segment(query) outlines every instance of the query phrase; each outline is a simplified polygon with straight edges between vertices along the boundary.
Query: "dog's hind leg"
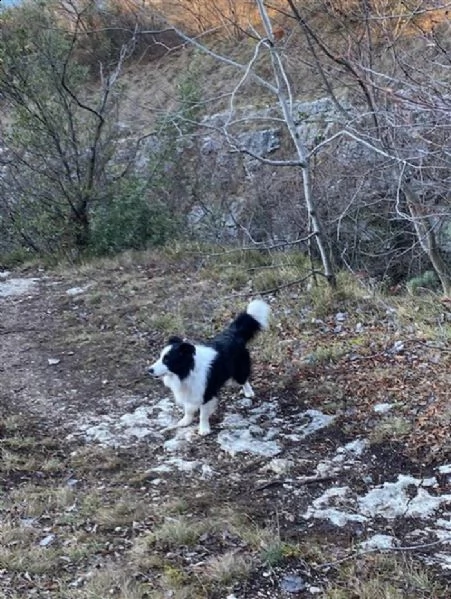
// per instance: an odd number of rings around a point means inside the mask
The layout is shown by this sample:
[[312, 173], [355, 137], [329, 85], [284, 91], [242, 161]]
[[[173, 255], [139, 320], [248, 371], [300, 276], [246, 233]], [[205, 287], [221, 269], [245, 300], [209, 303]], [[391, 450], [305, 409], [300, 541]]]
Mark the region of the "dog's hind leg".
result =
[[233, 373], [232, 375], [235, 381], [242, 386], [242, 391], [246, 398], [251, 398], [255, 395], [253, 390], [249, 382], [249, 378], [251, 373], [251, 361], [249, 353], [247, 349], [243, 347], [237, 357], [233, 366]]
[[218, 401], [215, 397], [209, 401], [201, 406], [200, 409], [199, 435], [205, 436], [211, 433], [209, 421], [210, 416], [214, 413], [217, 407]]
[[249, 353], [247, 349], [243, 348], [238, 357], [234, 365], [233, 377], [242, 387], [242, 392], [246, 398], [253, 398], [255, 395], [253, 390], [249, 382], [249, 378], [251, 373], [251, 361]]
[[245, 397], [248, 398], [252, 398], [256, 395], [255, 394], [249, 382], [250, 381], [246, 381], [242, 387], [242, 391]]

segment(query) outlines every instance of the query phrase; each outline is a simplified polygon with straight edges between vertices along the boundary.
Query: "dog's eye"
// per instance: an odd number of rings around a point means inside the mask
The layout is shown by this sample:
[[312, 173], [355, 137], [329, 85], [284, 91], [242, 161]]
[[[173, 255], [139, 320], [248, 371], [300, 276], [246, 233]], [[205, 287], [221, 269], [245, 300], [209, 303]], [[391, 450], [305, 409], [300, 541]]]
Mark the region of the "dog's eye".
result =
[[164, 356], [162, 359], [163, 364], [167, 364], [168, 360], [167, 356]]

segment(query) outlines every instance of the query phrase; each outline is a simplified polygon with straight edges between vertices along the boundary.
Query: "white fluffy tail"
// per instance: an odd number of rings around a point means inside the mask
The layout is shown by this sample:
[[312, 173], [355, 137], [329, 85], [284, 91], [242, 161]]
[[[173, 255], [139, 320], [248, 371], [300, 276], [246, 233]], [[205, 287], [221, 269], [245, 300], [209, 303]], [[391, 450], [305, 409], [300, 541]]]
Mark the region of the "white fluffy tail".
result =
[[247, 313], [255, 319], [260, 325], [263, 329], [267, 329], [269, 325], [269, 321], [271, 310], [270, 306], [267, 303], [260, 299], [255, 299], [249, 303], [247, 309]]

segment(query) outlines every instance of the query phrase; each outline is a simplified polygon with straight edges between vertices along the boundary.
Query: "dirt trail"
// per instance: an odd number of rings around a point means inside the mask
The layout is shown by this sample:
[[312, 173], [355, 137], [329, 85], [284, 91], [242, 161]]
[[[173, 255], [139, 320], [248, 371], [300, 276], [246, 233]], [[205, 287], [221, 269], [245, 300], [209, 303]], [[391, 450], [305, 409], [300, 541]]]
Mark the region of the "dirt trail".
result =
[[[418, 552], [424, 563], [438, 568], [444, 578], [451, 572], [450, 480], [451, 464], [444, 462], [426, 472], [402, 456], [395, 444], [370, 444], [367, 438], [343, 433], [343, 414], [326, 414], [316, 407], [301, 406], [293, 389], [274, 386], [257, 368], [257, 397], [254, 402], [236, 396], [235, 390], [226, 388], [212, 436], [199, 440], [195, 427], [168, 432], [163, 429], [179, 416], [165, 389], [145, 377], [145, 363], [149, 340], [154, 354], [161, 343], [161, 338], [143, 338], [129, 300], [118, 321], [129, 326], [127, 334], [113, 327], [105, 314], [96, 308], [108, 295], [108, 277], [102, 282], [82, 276], [75, 282], [54, 276], [25, 277], [21, 284], [8, 275], [0, 280], [0, 407], [3, 420], [18, 416], [32, 425], [34, 435], [55, 438], [66, 461], [83, 448], [113, 450], [128, 465], [122, 474], [128, 481], [140, 473], [148, 501], [159, 504], [175, 493], [180, 498], [216, 497], [266, 521], [277, 515], [279, 531], [284, 535], [307, 539], [318, 536], [350, 550], [349, 542], [365, 551], [437, 543], [437, 547]], [[267, 577], [244, 585], [235, 597], [285, 597], [283, 586], [298, 571], [290, 561], [290, 567], [269, 585]], [[308, 577], [304, 568], [301, 581], [307, 596], [320, 594], [327, 580], [316, 574]], [[392, 409], [392, 403], [376, 405], [374, 412]], [[122, 287], [117, 283], [113, 297], [116, 304]], [[253, 596], [252, 589], [270, 589]], [[108, 488], [108, 479], [102, 479], [102, 486]], [[122, 339], [117, 348], [111, 340]], [[150, 275], [142, 275], [144, 286]]]
[[26, 410], [39, 415], [47, 407], [46, 398], [55, 394], [52, 387], [55, 383], [54, 377], [46, 375], [46, 362], [51, 349], [52, 330], [54, 326], [51, 309], [47, 308], [46, 289], [45, 283], [35, 278], [29, 279], [13, 279], [23, 283], [11, 285], [8, 279], [0, 281], [0, 308], [1, 312], [0, 331], [0, 385], [2, 402], [7, 410], [13, 412]]

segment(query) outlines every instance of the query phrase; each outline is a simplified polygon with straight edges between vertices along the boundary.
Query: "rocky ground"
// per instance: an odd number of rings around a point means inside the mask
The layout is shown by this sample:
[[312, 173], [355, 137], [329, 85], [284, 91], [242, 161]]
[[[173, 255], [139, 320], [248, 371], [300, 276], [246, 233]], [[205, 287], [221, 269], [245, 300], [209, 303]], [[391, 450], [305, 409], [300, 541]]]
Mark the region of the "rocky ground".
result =
[[173, 332], [200, 339], [220, 330], [256, 291], [255, 266], [241, 259], [209, 260], [204, 257], [148, 254], [60, 271], [33, 268], [0, 273], [0, 431], [1, 467], [0, 589], [3, 597], [97, 598], [254, 599], [261, 597], [388, 598], [409, 597], [446, 598], [451, 596], [451, 446], [449, 430], [451, 353], [449, 305], [436, 298], [380, 298], [370, 294], [309, 292], [294, 286], [266, 296], [273, 309], [272, 329], [260, 337], [253, 349], [255, 399], [247, 400], [233, 387], [225, 388], [210, 437], [199, 437], [195, 426], [175, 431], [164, 430], [180, 416], [162, 384], [146, 377], [146, 365], [156, 357], [166, 337]]

